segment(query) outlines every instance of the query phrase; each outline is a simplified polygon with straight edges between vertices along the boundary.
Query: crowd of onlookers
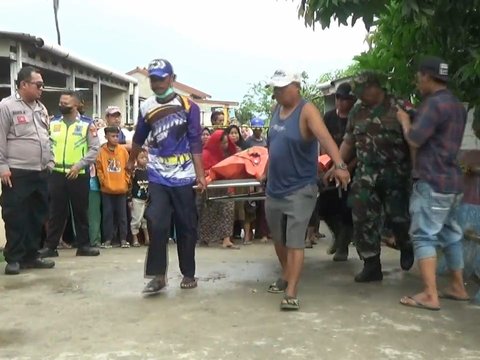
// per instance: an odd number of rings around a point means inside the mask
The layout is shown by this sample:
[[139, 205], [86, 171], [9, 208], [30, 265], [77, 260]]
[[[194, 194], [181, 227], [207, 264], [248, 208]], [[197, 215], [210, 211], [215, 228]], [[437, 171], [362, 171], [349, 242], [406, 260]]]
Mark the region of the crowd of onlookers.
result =
[[[91, 246], [105, 248], [118, 247], [127, 248], [131, 246], [149, 245], [149, 235], [144, 214], [148, 198], [148, 182], [147, 169], [148, 155], [145, 149], [139, 154], [132, 176], [126, 170], [128, 155], [134, 130], [120, 125], [122, 118], [120, 108], [113, 106], [106, 108], [105, 119], [95, 118], [93, 122], [97, 128], [100, 147], [96, 163], [90, 166], [89, 219], [89, 236]], [[256, 237], [262, 242], [267, 242], [269, 234], [265, 216], [264, 201], [231, 201], [215, 202], [207, 201], [205, 196], [200, 195], [196, 198], [199, 217], [199, 245], [206, 246], [219, 242], [227, 249], [239, 249], [234, 240], [241, 240], [242, 245], [250, 245]], [[249, 124], [237, 125], [232, 121], [232, 125], [226, 126], [223, 113], [215, 111], [211, 117], [212, 126], [202, 128], [203, 159], [206, 170], [225, 158], [237, 152], [245, 150], [253, 146], [267, 146], [264, 132], [265, 124], [263, 119], [253, 118]], [[72, 216], [68, 216], [64, 236], [60, 241], [59, 248], [71, 248], [75, 243]], [[171, 241], [176, 242], [176, 233], [172, 218], [170, 237]], [[226, 193], [222, 190], [216, 190], [217, 194]], [[209, 190], [210, 195], [214, 195], [215, 190]], [[111, 154], [116, 159], [112, 163]]]

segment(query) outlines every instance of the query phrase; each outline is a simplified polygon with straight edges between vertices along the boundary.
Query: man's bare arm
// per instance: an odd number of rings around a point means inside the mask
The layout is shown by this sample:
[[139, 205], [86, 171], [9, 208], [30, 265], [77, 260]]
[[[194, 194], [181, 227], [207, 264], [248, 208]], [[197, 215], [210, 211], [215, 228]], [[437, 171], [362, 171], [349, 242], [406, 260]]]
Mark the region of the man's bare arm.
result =
[[307, 103], [304, 108], [304, 114], [306, 117], [308, 127], [311, 132], [316, 138], [320, 143], [322, 147], [325, 151], [332, 159], [332, 161], [336, 164], [342, 163], [343, 161], [340, 155], [339, 150], [336, 144], [325, 125], [322, 117], [320, 113], [316, 107], [312, 103]]

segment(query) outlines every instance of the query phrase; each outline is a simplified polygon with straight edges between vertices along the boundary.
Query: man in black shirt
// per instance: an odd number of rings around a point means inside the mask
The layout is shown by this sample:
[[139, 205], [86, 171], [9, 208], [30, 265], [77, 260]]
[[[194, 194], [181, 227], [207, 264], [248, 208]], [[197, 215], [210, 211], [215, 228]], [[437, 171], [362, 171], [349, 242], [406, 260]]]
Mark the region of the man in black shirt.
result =
[[[347, 192], [343, 190], [341, 198], [336, 190], [322, 191], [319, 200], [319, 214], [329, 227], [333, 235], [334, 241], [329, 250], [329, 254], [334, 254], [333, 261], [346, 261], [348, 258], [348, 245], [352, 239], [353, 231], [353, 227], [351, 210], [347, 205]], [[324, 115], [324, 122], [334, 140], [339, 148], [342, 143], [348, 119], [348, 115], [356, 101], [355, 97], [352, 93], [350, 84], [346, 83], [342, 83], [338, 87], [335, 94], [335, 108]], [[355, 167], [356, 161], [354, 160], [348, 164], [348, 169], [352, 177]]]

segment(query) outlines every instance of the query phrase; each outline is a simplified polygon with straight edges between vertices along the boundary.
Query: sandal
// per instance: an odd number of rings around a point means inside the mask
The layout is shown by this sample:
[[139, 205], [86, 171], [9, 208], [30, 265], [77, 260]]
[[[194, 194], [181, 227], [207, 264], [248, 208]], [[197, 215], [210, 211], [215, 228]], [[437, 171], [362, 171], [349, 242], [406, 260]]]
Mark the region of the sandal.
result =
[[71, 245], [67, 243], [62, 240], [61, 239], [57, 248], [58, 249], [72, 249], [72, 246]]
[[299, 310], [299, 302], [298, 298], [286, 295], [282, 300], [280, 306], [281, 310], [288, 310], [286, 311], [293, 310]]
[[251, 245], [254, 243], [251, 241], [245, 240], [247, 241], [243, 241], [243, 245]]
[[435, 311], [439, 311], [441, 307], [434, 307], [430, 305], [426, 304], [423, 303], [417, 300], [412, 296], [406, 296], [400, 299], [400, 304], [405, 306], [417, 308], [426, 310]]
[[140, 247], [141, 245], [138, 241], [136, 242], [134, 242], [132, 246], [135, 247]]
[[267, 291], [270, 293], [283, 293], [287, 287], [289, 283], [281, 278], [279, 278], [273, 283], [269, 286]]
[[195, 278], [183, 277], [183, 278], [180, 284], [180, 288], [183, 289], [193, 289], [197, 287], [198, 286], [197, 279]]
[[240, 247], [234, 244], [231, 244], [227, 245], [222, 245], [222, 247], [223, 249], [238, 250], [240, 249]]
[[149, 282], [143, 290], [142, 293], [147, 295], [151, 295], [159, 293], [166, 285], [166, 283], [164, 277], [156, 277]]

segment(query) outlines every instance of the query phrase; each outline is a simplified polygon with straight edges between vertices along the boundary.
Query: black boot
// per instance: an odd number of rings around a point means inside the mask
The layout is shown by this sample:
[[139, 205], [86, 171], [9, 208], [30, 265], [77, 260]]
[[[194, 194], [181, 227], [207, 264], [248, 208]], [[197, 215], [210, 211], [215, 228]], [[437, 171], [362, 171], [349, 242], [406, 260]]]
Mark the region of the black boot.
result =
[[400, 263], [402, 270], [406, 271], [410, 270], [414, 263], [414, 254], [413, 249], [411, 244], [407, 245], [400, 250], [401, 253], [400, 258]]
[[337, 239], [336, 241], [337, 233], [337, 225], [333, 216], [325, 216], [323, 219], [332, 234], [332, 241], [328, 249], [327, 250], [327, 254], [330, 255], [335, 254], [337, 250]]
[[333, 261], [339, 262], [348, 260], [349, 249], [349, 245], [353, 237], [353, 228], [349, 225], [344, 223], [344, 224], [338, 226], [337, 229], [338, 233], [335, 238], [336, 239], [335, 243], [336, 251], [334, 256]]
[[380, 259], [380, 255], [364, 259], [364, 268], [360, 273], [355, 276], [355, 282], [366, 282], [381, 281], [383, 280], [383, 276]]

